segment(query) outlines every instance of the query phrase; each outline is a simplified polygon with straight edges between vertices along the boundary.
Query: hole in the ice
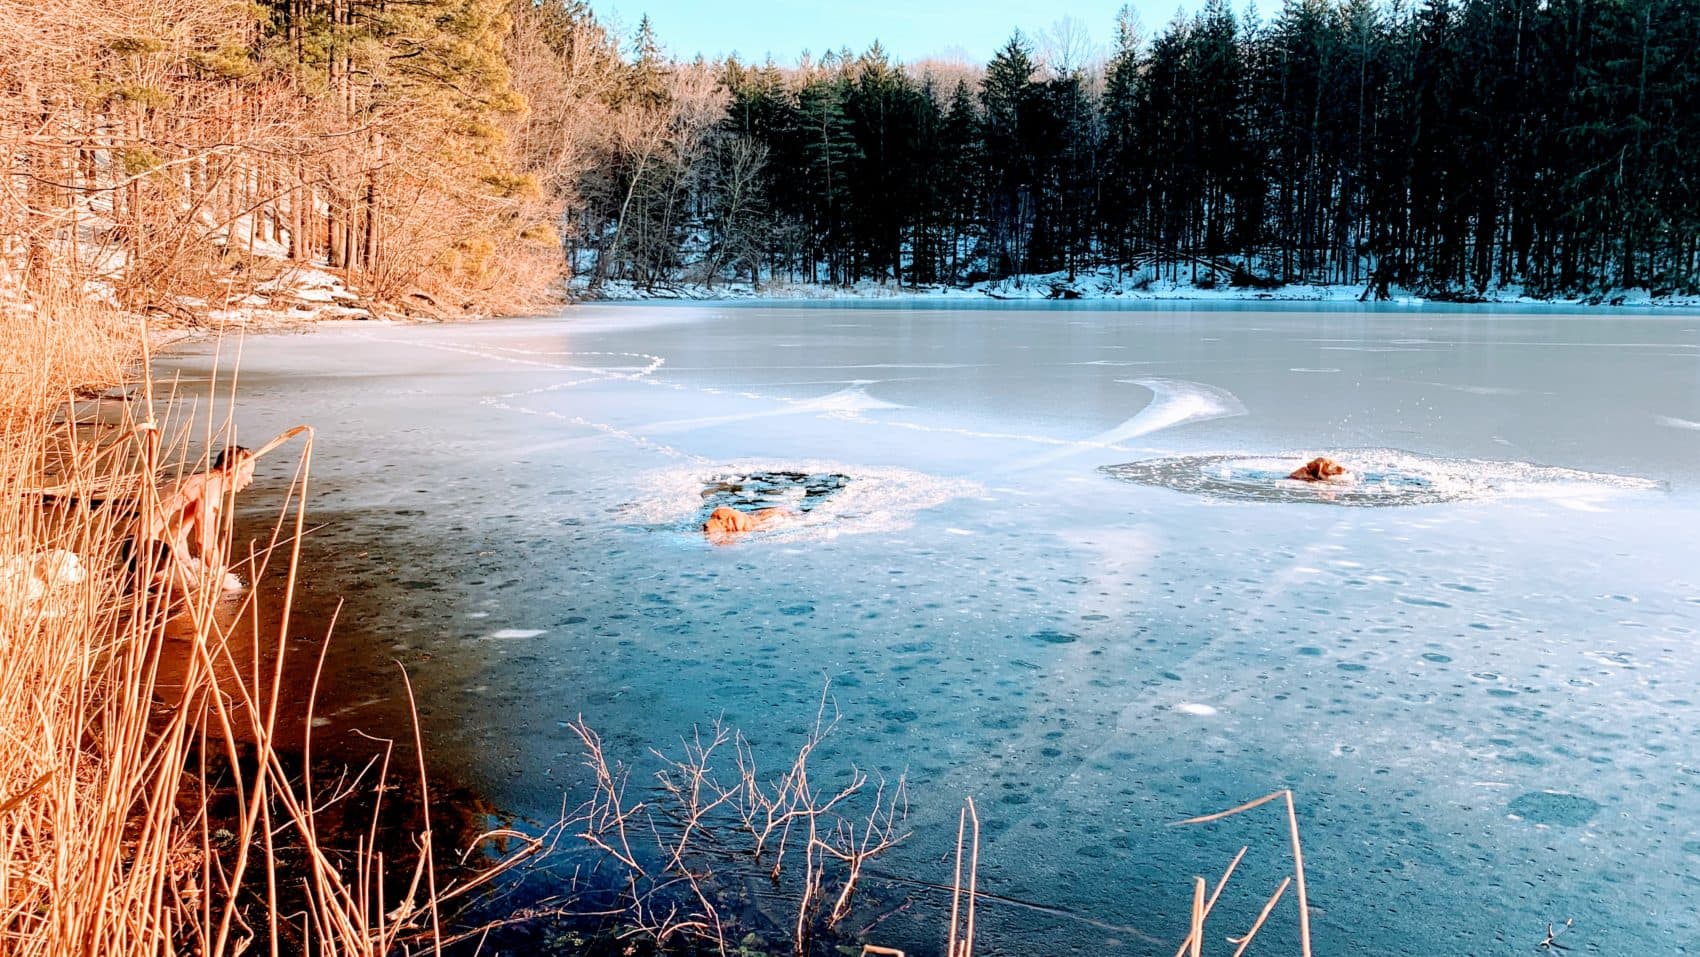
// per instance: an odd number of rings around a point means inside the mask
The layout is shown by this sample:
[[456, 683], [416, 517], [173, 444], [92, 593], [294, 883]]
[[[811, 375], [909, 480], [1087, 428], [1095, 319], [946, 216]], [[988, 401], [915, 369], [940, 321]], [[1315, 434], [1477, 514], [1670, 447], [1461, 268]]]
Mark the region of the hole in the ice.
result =
[[1439, 458], [1391, 449], [1358, 449], [1327, 452], [1327, 456], [1348, 467], [1348, 474], [1324, 481], [1306, 482], [1287, 478], [1293, 469], [1307, 461], [1304, 453], [1281, 457], [1216, 454], [1167, 457], [1101, 467], [1106, 474], [1130, 482], [1226, 500], [1280, 503], [1309, 503], [1356, 507], [1406, 506], [1489, 498], [1536, 498], [1582, 507], [1613, 493], [1661, 488], [1659, 483], [1640, 478], [1512, 462]]
[[[726, 508], [750, 516], [760, 538], [775, 543], [799, 543], [874, 532], [886, 533], [911, 527], [916, 513], [980, 491], [978, 484], [893, 468], [873, 466], [850, 468], [831, 462], [761, 463], [728, 463], [710, 471], [696, 466], [658, 471], [644, 476], [636, 498], [617, 510], [657, 531], [686, 532], [696, 540], [716, 508]], [[863, 580], [884, 576], [870, 567], [861, 571]], [[742, 538], [744, 529], [737, 529], [726, 540]], [[878, 617], [878, 612], [867, 612], [864, 617]]]
[[[849, 485], [851, 480], [847, 475], [834, 472], [813, 473], [783, 470], [761, 470], [742, 473], [717, 475], [706, 479], [700, 494], [701, 504], [695, 515], [694, 524], [711, 532], [711, 538], [718, 534], [723, 543], [738, 536], [721, 528], [717, 531], [703, 524], [719, 509], [731, 509], [753, 516], [753, 531], [769, 531], [807, 519], [812, 511]], [[803, 613], [787, 609], [786, 614]]]
[[702, 492], [704, 517], [718, 507], [729, 507], [746, 511], [770, 508], [780, 508], [801, 512], [808, 512], [848, 485], [851, 477], [837, 473], [810, 473], [787, 471], [755, 471], [748, 473], [716, 477], [707, 484]]

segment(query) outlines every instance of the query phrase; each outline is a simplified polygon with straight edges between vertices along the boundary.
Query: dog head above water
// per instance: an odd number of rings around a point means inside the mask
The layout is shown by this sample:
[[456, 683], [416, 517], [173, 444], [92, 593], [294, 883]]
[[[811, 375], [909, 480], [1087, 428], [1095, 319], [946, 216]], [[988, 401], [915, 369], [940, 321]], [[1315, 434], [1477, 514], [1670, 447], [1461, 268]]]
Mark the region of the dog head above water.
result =
[[749, 532], [757, 526], [750, 515], [733, 508], [722, 506], [714, 509], [703, 526], [703, 532], [712, 538], [723, 537], [738, 533]]
[[702, 529], [706, 537], [714, 544], [728, 544], [736, 540], [744, 533], [756, 531], [770, 530], [787, 522], [794, 514], [782, 509], [770, 508], [747, 512], [727, 506], [714, 508]]
[[1348, 470], [1327, 457], [1317, 457], [1294, 471], [1287, 477], [1293, 480], [1313, 482], [1329, 480], [1334, 477], [1346, 474]]

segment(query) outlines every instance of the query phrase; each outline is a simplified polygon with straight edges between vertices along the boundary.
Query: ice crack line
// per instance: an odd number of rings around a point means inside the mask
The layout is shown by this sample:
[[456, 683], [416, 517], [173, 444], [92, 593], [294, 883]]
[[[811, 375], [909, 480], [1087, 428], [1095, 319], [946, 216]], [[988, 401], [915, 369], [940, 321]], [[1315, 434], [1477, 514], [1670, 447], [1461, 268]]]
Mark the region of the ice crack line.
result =
[[[589, 377], [568, 380], [530, 389], [490, 396], [481, 400], [483, 404], [496, 409], [552, 419], [595, 431], [626, 442], [645, 450], [699, 464], [708, 464], [708, 459], [644, 437], [610, 424], [517, 403], [512, 400], [555, 392], [598, 381], [622, 381], [679, 388], [670, 383], [662, 383], [650, 377], [666, 363], [665, 358], [657, 355], [625, 352], [586, 351], [551, 353], [565, 357], [629, 358], [646, 360], [647, 364], [637, 371], [628, 373], [593, 367], [568, 366], [569, 370], [591, 372]], [[531, 363], [527, 360], [496, 356], [492, 358]]]
[[710, 464], [712, 460], [646, 438], [606, 423], [596, 422], [580, 416], [567, 415], [549, 410], [536, 409], [504, 402], [501, 397], [492, 397], [482, 400], [484, 404], [496, 409], [558, 420], [573, 425], [590, 429], [621, 440], [643, 449], [698, 464]]
[[[501, 394], [496, 398], [508, 398], [551, 391], [596, 381], [616, 380], [637, 381], [647, 380], [667, 362], [664, 357], [646, 353], [603, 351], [575, 351], [545, 352], [497, 346], [494, 352], [460, 346], [411, 340], [397, 340], [368, 335], [364, 339], [389, 344], [405, 344], [412, 347], [459, 354], [554, 371], [590, 374], [585, 378], [554, 383], [540, 388]], [[637, 359], [646, 364], [634, 372], [625, 372], [610, 368], [545, 361], [524, 356], [546, 356]]]
[[[589, 373], [588, 376], [550, 383], [539, 387], [483, 397], [479, 403], [498, 410], [552, 419], [605, 434], [644, 449], [675, 458], [706, 464], [709, 460], [645, 438], [609, 424], [517, 403], [511, 400], [554, 392], [593, 382], [606, 381], [623, 381], [669, 385], [650, 378], [666, 363], [665, 357], [644, 353], [601, 351], [566, 351], [549, 353], [500, 347], [495, 352], [450, 345], [409, 340], [406, 345], [549, 370], [572, 373]], [[626, 372], [597, 367], [548, 361], [537, 358], [543, 356], [639, 359], [646, 364], [636, 371]], [[396, 341], [367, 337], [379, 341]]]

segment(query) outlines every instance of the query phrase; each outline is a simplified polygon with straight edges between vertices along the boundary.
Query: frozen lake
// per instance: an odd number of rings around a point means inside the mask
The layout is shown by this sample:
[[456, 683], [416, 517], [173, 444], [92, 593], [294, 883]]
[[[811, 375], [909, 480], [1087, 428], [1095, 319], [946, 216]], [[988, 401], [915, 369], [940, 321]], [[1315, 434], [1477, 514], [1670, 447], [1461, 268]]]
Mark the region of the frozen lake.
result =
[[[981, 888], [1007, 900], [983, 908], [980, 953], [1168, 954], [1185, 934], [1193, 873], [1214, 878], [1242, 843], [1253, 846], [1223, 906], [1220, 933], [1242, 930], [1286, 867], [1283, 818], [1271, 811], [1204, 828], [1164, 825], [1290, 786], [1301, 807], [1317, 953], [1511, 954], [1535, 952], [1548, 923], [1576, 922], [1562, 941], [1577, 953], [1700, 953], [1700, 317], [1668, 313], [1202, 306], [1148, 309], [709, 305], [580, 306], [561, 318], [425, 327], [349, 326], [246, 343], [238, 418], [246, 440], [304, 421], [318, 428], [309, 608], [347, 597], [329, 655], [323, 736], [400, 732], [396, 659], [413, 675], [433, 765], [508, 813], [548, 820], [583, 779], [568, 721], [580, 715], [634, 761], [722, 715], [778, 761], [810, 722], [826, 680], [843, 718], [820, 765], [908, 775], [913, 839], [879, 864], [883, 873], [947, 884], [959, 802], [973, 794], [985, 819]], [[698, 534], [706, 487], [760, 471], [842, 477], [775, 496], [806, 512], [775, 531], [717, 548]], [[945, 899], [931, 894], [881, 926], [876, 942], [940, 951]], [[1280, 481], [1280, 473], [1319, 453], [1359, 466], [1361, 480], [1329, 491]], [[1297, 952], [1290, 897], [1253, 952]], [[161, 364], [195, 377], [209, 359], [189, 354]], [[260, 482], [282, 486], [280, 462]]]

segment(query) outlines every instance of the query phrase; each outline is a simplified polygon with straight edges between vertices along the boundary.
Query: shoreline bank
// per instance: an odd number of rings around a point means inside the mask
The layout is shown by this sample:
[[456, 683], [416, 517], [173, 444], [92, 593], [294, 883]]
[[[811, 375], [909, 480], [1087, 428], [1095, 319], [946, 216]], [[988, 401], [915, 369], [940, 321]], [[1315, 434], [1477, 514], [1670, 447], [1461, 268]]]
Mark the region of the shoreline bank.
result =
[[1595, 295], [1544, 298], [1527, 295], [1520, 288], [1504, 287], [1479, 294], [1427, 294], [1394, 288], [1386, 299], [1365, 298], [1362, 284], [1290, 284], [1273, 287], [1214, 285], [1117, 278], [1113, 269], [1093, 273], [1040, 275], [960, 286], [947, 284], [912, 286], [865, 281], [849, 286], [833, 286], [804, 283], [689, 283], [649, 286], [622, 280], [609, 280], [593, 291], [588, 284], [573, 282], [568, 287], [573, 304], [664, 301], [809, 302], [859, 301], [920, 302], [980, 302], [1113, 304], [1283, 302], [1312, 302], [1369, 307], [1441, 305], [1478, 306], [1519, 305], [1573, 306], [1593, 308], [1700, 308], [1700, 295], [1655, 295], [1647, 289], [1623, 289]]

